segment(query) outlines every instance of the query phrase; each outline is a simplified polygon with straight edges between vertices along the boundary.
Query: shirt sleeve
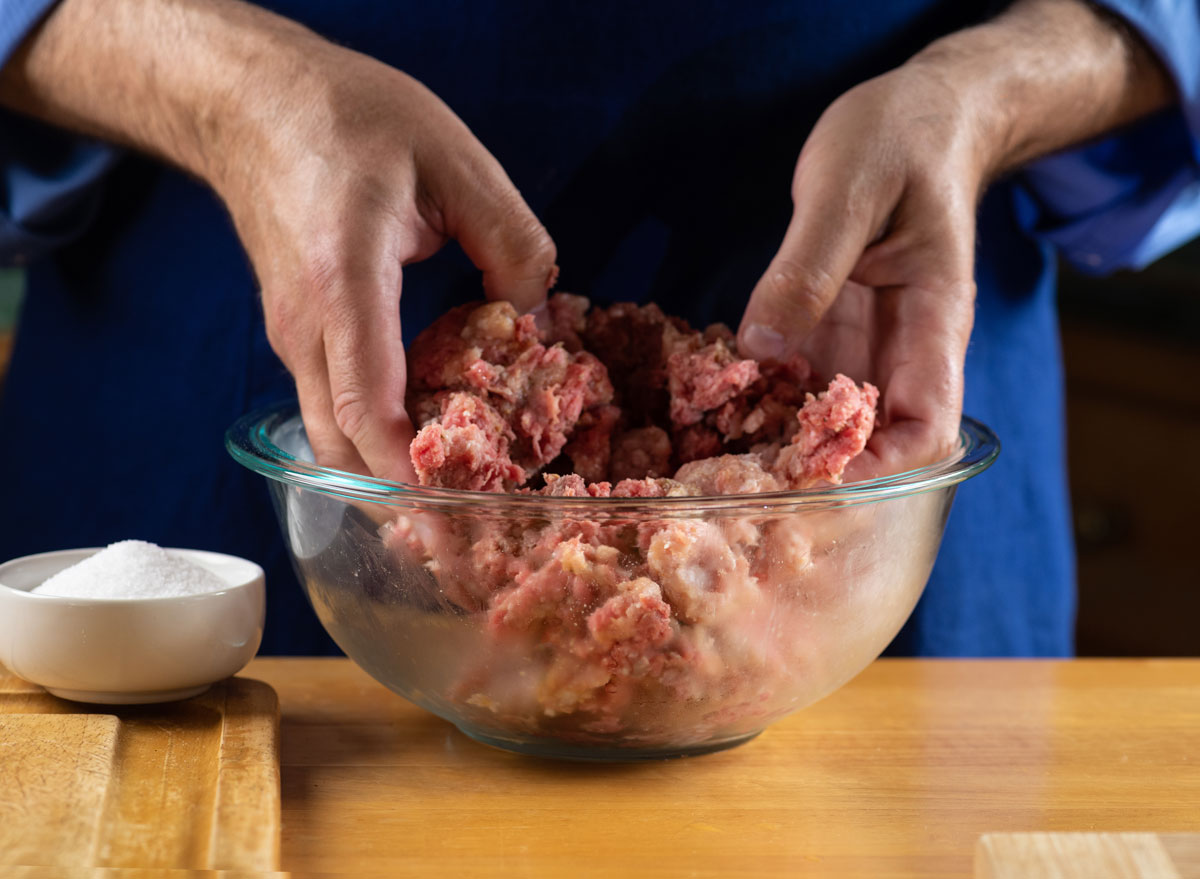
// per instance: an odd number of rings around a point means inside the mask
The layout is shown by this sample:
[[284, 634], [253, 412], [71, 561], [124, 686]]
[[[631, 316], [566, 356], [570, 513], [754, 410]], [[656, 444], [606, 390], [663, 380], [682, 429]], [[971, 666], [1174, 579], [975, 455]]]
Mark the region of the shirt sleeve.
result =
[[1093, 4], [1121, 18], [1157, 55], [1176, 83], [1180, 104], [1099, 141], [1040, 160], [1026, 168], [1019, 179], [1028, 201], [1021, 212], [1026, 227], [1058, 248], [1061, 255], [1082, 272], [1103, 275], [1121, 268], [1140, 268], [1200, 234], [1200, 4], [1194, 0], [1098, 0]]
[[[98, 205], [104, 175], [117, 159], [118, 151], [112, 147], [47, 126], [17, 114], [0, 110], [0, 263], [20, 264], [43, 254], [77, 237], [89, 224]], [[58, 0], [0, 0], [0, 67], [6, 64], [24, 38], [53, 7]]]

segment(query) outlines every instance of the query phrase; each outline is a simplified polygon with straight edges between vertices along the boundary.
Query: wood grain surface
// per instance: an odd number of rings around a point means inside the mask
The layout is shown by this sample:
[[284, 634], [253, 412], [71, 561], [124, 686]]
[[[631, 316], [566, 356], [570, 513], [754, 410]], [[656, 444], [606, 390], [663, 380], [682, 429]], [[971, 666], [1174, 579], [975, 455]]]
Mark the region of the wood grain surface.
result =
[[231, 679], [188, 701], [147, 706], [92, 706], [61, 700], [0, 670], [0, 875], [16, 875], [14, 866], [72, 871], [94, 868], [274, 870], [279, 862], [278, 701], [269, 686], [253, 680]]
[[[638, 765], [595, 766], [538, 761], [486, 748], [384, 689], [347, 661], [262, 659], [244, 672], [278, 690], [281, 706], [282, 870], [135, 869], [115, 863], [86, 869], [52, 864], [0, 870], [5, 879], [146, 879], [237, 879], [414, 876], [689, 876], [968, 877], [978, 849], [1046, 855], [1027, 864], [1050, 865], [1078, 833], [1103, 839], [1155, 840], [1183, 879], [1200, 864], [1200, 660], [1031, 662], [881, 661], [822, 703], [785, 720], [743, 747], [706, 757]], [[70, 802], [89, 803], [109, 764], [102, 759], [52, 766], [48, 777], [72, 775], [77, 787], [49, 806], [66, 815]], [[111, 751], [111, 724], [71, 721], [71, 736]], [[110, 851], [130, 832], [123, 820], [90, 837], [94, 850]], [[1044, 847], [1002, 834], [1071, 833], [1073, 838]], [[172, 814], [156, 818], [155, 827], [176, 827], [188, 805], [161, 799]], [[25, 730], [0, 737], [46, 759]], [[86, 824], [61, 823], [51, 851], [63, 848], [66, 827], [85, 839]], [[194, 724], [195, 742], [207, 741], [193, 706], [190, 722], [173, 715], [167, 725]], [[245, 813], [270, 812], [242, 806], [241, 829], [258, 827]], [[12, 821], [12, 808], [0, 814], [0, 825]], [[121, 716], [118, 744], [129, 722]]]
[[1200, 879], [1200, 834], [1106, 833], [1027, 833], [1023, 834], [989, 834], [982, 837], [976, 850], [976, 879]]
[[573, 765], [519, 757], [474, 743], [449, 724], [394, 696], [346, 660], [261, 659], [245, 672], [274, 686], [282, 704], [283, 867], [294, 875], [595, 877], [604, 876], [692, 876], [970, 877], [978, 840], [986, 833], [1046, 831], [1183, 833], [1200, 831], [1200, 660], [1045, 661], [879, 661], [832, 697], [781, 722], [741, 748], [697, 758], [637, 765]]

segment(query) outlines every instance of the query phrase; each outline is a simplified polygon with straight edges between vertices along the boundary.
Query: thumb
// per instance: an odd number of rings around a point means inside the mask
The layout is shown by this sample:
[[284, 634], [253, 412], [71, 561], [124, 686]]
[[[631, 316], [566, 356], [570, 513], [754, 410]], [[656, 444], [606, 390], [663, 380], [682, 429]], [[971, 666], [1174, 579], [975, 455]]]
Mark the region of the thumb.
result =
[[837, 297], [871, 239], [875, 222], [867, 211], [846, 210], [844, 196], [799, 199], [779, 250], [753, 290], [738, 331], [738, 346], [740, 354], [759, 360], [771, 358], [781, 359], [796, 353], [800, 343], [821, 319]]
[[557, 278], [556, 247], [547, 231], [528, 206], [499, 164], [491, 155], [483, 151], [484, 155], [471, 174], [455, 188], [460, 196], [443, 208], [448, 233], [457, 240], [476, 267], [482, 271], [486, 298], [507, 300], [523, 312], [541, 303]]

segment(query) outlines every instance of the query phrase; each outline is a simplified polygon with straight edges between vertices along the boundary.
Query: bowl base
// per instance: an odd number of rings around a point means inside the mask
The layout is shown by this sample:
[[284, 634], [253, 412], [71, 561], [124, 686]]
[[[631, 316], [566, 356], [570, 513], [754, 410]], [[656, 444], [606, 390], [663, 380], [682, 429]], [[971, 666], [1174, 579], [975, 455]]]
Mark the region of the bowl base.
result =
[[49, 693], [60, 698], [73, 701], [98, 704], [144, 704], [177, 701], [197, 696], [209, 689], [212, 684], [203, 685], [170, 690], [135, 692], [112, 692], [70, 689], [54, 687], [45, 687]]
[[761, 730], [738, 736], [688, 746], [666, 747], [606, 747], [602, 745], [573, 745], [569, 743], [546, 740], [525, 741], [492, 736], [481, 732], [459, 727], [463, 734], [480, 743], [503, 751], [541, 758], [577, 762], [614, 763], [627, 763], [666, 760], [698, 756], [725, 750], [744, 744], [760, 734]]

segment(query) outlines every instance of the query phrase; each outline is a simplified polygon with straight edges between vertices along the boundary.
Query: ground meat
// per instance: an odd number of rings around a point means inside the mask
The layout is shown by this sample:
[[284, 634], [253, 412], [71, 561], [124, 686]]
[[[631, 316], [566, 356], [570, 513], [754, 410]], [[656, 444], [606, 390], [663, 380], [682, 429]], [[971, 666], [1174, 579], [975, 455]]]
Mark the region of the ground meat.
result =
[[878, 389], [867, 383], [860, 389], [850, 378], [839, 374], [819, 396], [808, 395], [798, 414], [800, 429], [789, 446], [781, 450], [774, 464], [774, 471], [779, 478], [793, 488], [805, 488], [823, 481], [838, 483], [848, 463], [863, 450], [874, 428]]
[[681, 483], [695, 488], [699, 494], [707, 496], [778, 491], [784, 486], [763, 466], [761, 458], [757, 454], [750, 453], [738, 456], [728, 455], [695, 461], [681, 467], [674, 478]]
[[703, 424], [695, 424], [675, 429], [673, 433], [674, 449], [677, 460], [682, 464], [721, 455], [725, 450], [725, 444], [719, 431]]
[[569, 460], [571, 469], [589, 481], [600, 481], [605, 479], [611, 470], [612, 447], [612, 435], [621, 415], [619, 408], [613, 405], [601, 405], [585, 410], [581, 415], [574, 432], [563, 450], [563, 455]]
[[[676, 356], [685, 358], [708, 346], [714, 348], [707, 359], [722, 356], [716, 352], [719, 343], [728, 353], [733, 337], [728, 328], [716, 324], [703, 333], [693, 330], [683, 319], [667, 316], [654, 304], [639, 306], [628, 303], [619, 303], [606, 308], [597, 308], [588, 313], [584, 337], [585, 346], [599, 357], [607, 368], [615, 389], [615, 399], [622, 409], [628, 428], [669, 424], [668, 410], [673, 404], [671, 359]], [[674, 372], [677, 381], [681, 411], [691, 408], [691, 401], [685, 397], [693, 390], [687, 383], [691, 377], [688, 366], [677, 366]], [[726, 362], [739, 359], [731, 355]]]
[[612, 478], [617, 480], [668, 476], [672, 470], [671, 464], [672, 450], [670, 437], [666, 431], [656, 425], [623, 432], [612, 441], [610, 470]]
[[654, 524], [645, 529], [644, 552], [650, 576], [659, 583], [677, 619], [686, 624], [711, 623], [717, 619], [728, 593], [746, 584], [746, 559], [734, 551], [717, 524], [694, 519], [683, 519]]
[[586, 328], [586, 315], [590, 307], [590, 302], [586, 297], [562, 293], [549, 297], [543, 316], [536, 321], [547, 344], [561, 343], [569, 352], [575, 352], [583, 349], [582, 336]]
[[[520, 316], [505, 302], [452, 310], [418, 338], [411, 350], [409, 409], [421, 427], [411, 451], [421, 484], [487, 491], [518, 491], [552, 498], [641, 499], [773, 492], [839, 481], [848, 462], [863, 449], [873, 427], [879, 391], [840, 375], [824, 390], [814, 387], [806, 360], [761, 363], [738, 356], [731, 331], [717, 324], [700, 333], [654, 306], [617, 305], [588, 312], [587, 299], [557, 294], [538, 316]], [[409, 515], [384, 527], [385, 542], [435, 581], [438, 606], [452, 614], [482, 615], [489, 648], [462, 669], [443, 697], [517, 730], [582, 741], [628, 734], [654, 738], [640, 704], [673, 705], [694, 713], [695, 736], [709, 736], [779, 711], [776, 688], [799, 659], [804, 646], [770, 636], [781, 594], [829, 596], [818, 582], [812, 532], [804, 517], [740, 514], [708, 519], [609, 515], [600, 506], [595, 516], [447, 517], [435, 526]]]
[[757, 361], [738, 358], [723, 341], [718, 340], [694, 352], [672, 354], [667, 361], [668, 386], [670, 395], [670, 420], [675, 425], [689, 425], [697, 423], [711, 410], [716, 410], [743, 392], [760, 377]]
[[[584, 414], [611, 402], [613, 391], [602, 362], [585, 351], [568, 352], [561, 341], [546, 345], [532, 315], [518, 316], [511, 303], [495, 302], [477, 306], [461, 306], [446, 314], [416, 339], [409, 353], [410, 390], [407, 404], [420, 429], [414, 448], [414, 466], [422, 484], [495, 491], [513, 489], [560, 455]], [[479, 406], [496, 412], [500, 419], [475, 417], [470, 436], [452, 435], [463, 449], [448, 457], [445, 403], [433, 408], [429, 398], [449, 391], [475, 396]], [[578, 323], [578, 304], [555, 297], [560, 332]], [[483, 451], [493, 449], [509, 461], [488, 461]]]
[[462, 392], [441, 394], [439, 415], [418, 433], [411, 446], [410, 453], [414, 467], [422, 484], [482, 491], [500, 491], [525, 481], [526, 472], [510, 459], [510, 446], [514, 436], [512, 430], [499, 413], [480, 397]]

